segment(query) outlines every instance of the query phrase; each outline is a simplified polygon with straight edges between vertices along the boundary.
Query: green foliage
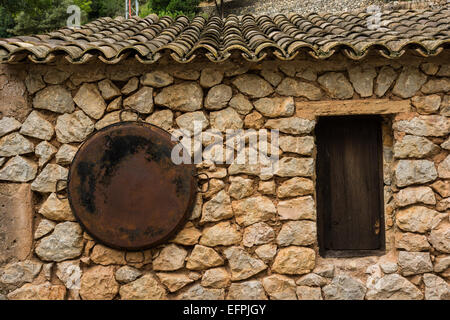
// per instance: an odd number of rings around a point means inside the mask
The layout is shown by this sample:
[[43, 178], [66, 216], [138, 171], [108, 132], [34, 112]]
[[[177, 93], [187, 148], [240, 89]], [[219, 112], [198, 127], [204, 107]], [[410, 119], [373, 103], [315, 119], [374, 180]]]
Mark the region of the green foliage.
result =
[[125, 11], [124, 4], [124, 0], [96, 0], [92, 5], [92, 10], [88, 17], [91, 19], [96, 19], [99, 17], [103, 17], [107, 16], [111, 17], [115, 17], [119, 15], [123, 15]]
[[194, 13], [197, 11], [197, 7], [199, 3], [199, 0], [151, 0], [152, 6], [155, 10], [160, 11], [164, 10], [173, 12], [178, 11], [184, 12], [187, 13]]
[[92, 1], [90, 0], [73, 0], [73, 3], [79, 7], [80, 7], [81, 11], [85, 13], [87, 13], [91, 12]]
[[210, 17], [210, 15], [208, 13], [204, 12], [203, 12], [199, 15], [202, 17], [206, 19], [207, 21]]
[[16, 12], [10, 12], [14, 18], [15, 26], [9, 30], [12, 34], [21, 35], [43, 33], [66, 26], [66, 23], [69, 16], [66, 9], [71, 5], [76, 5], [80, 7], [82, 15], [81, 17], [82, 23], [87, 21], [87, 15], [90, 10], [91, 12], [91, 0], [29, 0], [24, 6], [14, 8]]
[[157, 11], [151, 7], [150, 3], [146, 3], [146, 4], [140, 7], [140, 9], [139, 16], [144, 18], [153, 13], [158, 15], [159, 16], [169, 16], [173, 18], [175, 18], [178, 16], [182, 15], [186, 15], [190, 17], [193, 15], [189, 14], [184, 13], [186, 12], [178, 11], [171, 11], [163, 10]]
[[158, 16], [169, 16], [175, 19], [176, 17], [181, 16], [186, 16], [190, 18], [191, 18], [195, 15], [192, 13], [186, 13], [182, 11], [167, 11], [163, 10], [158, 12]]
[[140, 9], [139, 16], [144, 18], [150, 14], [154, 13], [154, 11], [151, 6], [150, 2], [148, 2], [141, 6]]
[[[82, 24], [100, 17], [110, 16], [109, 17], [123, 16], [125, 12], [124, 0], [0, 0], [0, 37], [11, 37], [15, 35], [37, 34], [49, 32], [65, 26], [70, 15], [67, 12], [67, 7], [74, 4], [80, 7], [82, 15], [81, 20]], [[160, 16], [168, 16], [175, 17], [181, 15], [185, 15], [191, 18], [197, 13], [197, 6], [201, 0], [139, 0], [140, 6], [140, 16], [144, 17], [152, 13], [158, 14]]]
[[0, 0], [0, 7], [5, 10], [9, 13], [17, 12], [24, 9], [25, 7], [30, 6], [34, 6], [36, 2], [35, 0], [25, 1], [27, 0], [14, 0], [16, 1], [10, 0]]
[[140, 16], [145, 16], [151, 13], [155, 13], [161, 16], [168, 16], [175, 17], [181, 15], [185, 15], [189, 17], [193, 17], [197, 11], [197, 7], [200, 1], [198, 0], [149, 0], [146, 5], [141, 8]]
[[0, 8], [0, 38], [5, 38], [13, 36], [13, 34], [8, 31], [9, 29], [13, 28], [15, 23], [13, 17], [5, 8], [1, 7]]

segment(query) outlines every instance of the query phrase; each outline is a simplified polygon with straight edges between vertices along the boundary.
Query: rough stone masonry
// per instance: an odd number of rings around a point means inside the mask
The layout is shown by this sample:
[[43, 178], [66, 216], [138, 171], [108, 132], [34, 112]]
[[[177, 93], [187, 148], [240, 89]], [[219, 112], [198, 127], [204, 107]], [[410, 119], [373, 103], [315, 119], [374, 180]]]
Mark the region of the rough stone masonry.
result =
[[[360, 62], [352, 61], [339, 54], [319, 62], [307, 56], [286, 62], [269, 58], [258, 64], [235, 58], [219, 64], [200, 59], [186, 65], [174, 64], [168, 58], [151, 65], [142, 65], [131, 59], [114, 66], [98, 63], [75, 66], [61, 59], [49, 65], [1, 65], [0, 70], [0, 96], [2, 116], [0, 122], [0, 299], [349, 299], [450, 299], [450, 154], [450, 55], [445, 52], [435, 57], [426, 59], [410, 53], [397, 60], [389, 60], [370, 54]], [[67, 200], [60, 200], [55, 196], [56, 181], [67, 177], [69, 166], [79, 146], [91, 133], [119, 120], [119, 111], [129, 107], [140, 112], [141, 119], [171, 132], [179, 128], [192, 129], [193, 120], [201, 121], [204, 129], [280, 129], [280, 169], [272, 175], [260, 176], [258, 168], [250, 165], [215, 165], [212, 158], [197, 165], [199, 172], [206, 172], [210, 178], [210, 191], [198, 195], [190, 220], [178, 234], [161, 246], [140, 252], [125, 252], [111, 249], [95, 242], [76, 222]], [[308, 106], [312, 101], [327, 101], [331, 109], [335, 100], [355, 101], [385, 99], [383, 133], [386, 254], [359, 258], [323, 258], [318, 255], [315, 194], [315, 115]], [[390, 104], [406, 100], [407, 110], [389, 112]], [[339, 114], [356, 114], [355, 109], [342, 107]], [[125, 113], [126, 120], [136, 120], [136, 114]], [[362, 113], [374, 113], [378, 111], [361, 107]]]

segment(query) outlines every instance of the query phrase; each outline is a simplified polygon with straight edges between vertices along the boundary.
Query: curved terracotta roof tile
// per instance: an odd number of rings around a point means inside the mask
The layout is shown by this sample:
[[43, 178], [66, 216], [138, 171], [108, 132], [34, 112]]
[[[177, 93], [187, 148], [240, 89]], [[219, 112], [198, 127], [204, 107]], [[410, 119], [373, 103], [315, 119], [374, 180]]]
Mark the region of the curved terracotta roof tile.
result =
[[76, 64], [85, 63], [95, 57], [108, 64], [115, 64], [130, 56], [135, 58], [142, 63], [154, 63], [164, 55], [169, 54], [179, 63], [186, 63], [203, 54], [212, 61], [219, 62], [228, 59], [233, 52], [239, 52], [248, 61], [261, 61], [269, 54], [273, 54], [279, 59], [290, 60], [303, 50], [318, 59], [325, 59], [340, 51], [350, 58], [356, 60], [362, 59], [372, 50], [387, 58], [397, 58], [404, 54], [406, 50], [414, 50], [424, 56], [435, 56], [450, 44], [450, 4], [435, 9], [382, 12], [380, 17], [381, 27], [374, 29], [369, 28], [370, 13], [363, 11], [357, 13], [327, 14], [321, 15], [313, 13], [302, 16], [298, 14], [283, 15], [279, 14], [274, 17], [245, 15], [240, 17], [231, 15], [224, 19], [213, 17], [206, 19], [200, 16], [190, 20], [182, 15], [176, 18], [149, 16], [145, 18], [134, 17], [127, 20], [122, 17], [114, 19], [107, 17], [90, 22], [77, 29], [65, 28], [43, 35], [21, 36], [8, 39], [0, 39], [0, 63], [18, 63], [28, 59], [35, 63], [49, 63], [57, 56], [63, 56], [70, 62]]

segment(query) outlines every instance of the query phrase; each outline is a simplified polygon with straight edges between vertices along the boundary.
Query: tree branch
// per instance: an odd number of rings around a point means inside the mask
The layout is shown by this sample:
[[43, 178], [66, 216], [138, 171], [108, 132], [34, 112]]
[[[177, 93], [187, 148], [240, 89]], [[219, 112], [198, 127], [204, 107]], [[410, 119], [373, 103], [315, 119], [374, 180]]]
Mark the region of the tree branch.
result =
[[216, 8], [217, 13], [219, 14], [220, 11], [218, 2], [217, 1], [219, 0], [214, 0]]
[[220, 1], [220, 8], [219, 5], [218, 1], [220, 0], [213, 0], [215, 1], [215, 3], [216, 9], [219, 16], [223, 19], [224, 13], [223, 4], [224, 6], [224, 2], [225, 1], [221, 0]]

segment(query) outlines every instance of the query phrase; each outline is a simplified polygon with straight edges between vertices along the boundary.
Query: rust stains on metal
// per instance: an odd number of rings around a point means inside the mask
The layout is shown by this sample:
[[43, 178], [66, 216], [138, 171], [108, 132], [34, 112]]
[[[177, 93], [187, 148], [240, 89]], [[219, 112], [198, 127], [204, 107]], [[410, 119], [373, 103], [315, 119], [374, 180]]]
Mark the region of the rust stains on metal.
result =
[[168, 239], [182, 226], [189, 216], [193, 207], [196, 190], [195, 166], [186, 164], [176, 165], [171, 160], [172, 149], [179, 142], [171, 141], [170, 134], [159, 128], [146, 123], [130, 122], [122, 122], [102, 129], [87, 140], [78, 151], [69, 170], [68, 187], [68, 196], [73, 213], [80, 223], [93, 238], [111, 247], [129, 250], [142, 250], [161, 243]]

